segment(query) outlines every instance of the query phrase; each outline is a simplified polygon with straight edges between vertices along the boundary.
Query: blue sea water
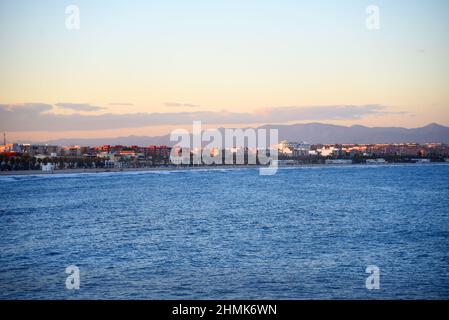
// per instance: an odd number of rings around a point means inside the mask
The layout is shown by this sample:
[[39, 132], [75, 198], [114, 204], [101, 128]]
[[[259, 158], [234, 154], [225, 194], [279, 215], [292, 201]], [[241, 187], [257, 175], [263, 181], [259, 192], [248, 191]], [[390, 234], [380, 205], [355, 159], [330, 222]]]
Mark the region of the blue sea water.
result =
[[[177, 171], [29, 176], [0, 176], [0, 299], [338, 299], [449, 299], [449, 165], [387, 165], [382, 166], [309, 167], [281, 169], [275, 176], [260, 176], [257, 169]], [[69, 264], [79, 266], [81, 275], [80, 290], [66, 290], [66, 268]], [[367, 265], [377, 265], [380, 270], [380, 290], [366, 290]]]

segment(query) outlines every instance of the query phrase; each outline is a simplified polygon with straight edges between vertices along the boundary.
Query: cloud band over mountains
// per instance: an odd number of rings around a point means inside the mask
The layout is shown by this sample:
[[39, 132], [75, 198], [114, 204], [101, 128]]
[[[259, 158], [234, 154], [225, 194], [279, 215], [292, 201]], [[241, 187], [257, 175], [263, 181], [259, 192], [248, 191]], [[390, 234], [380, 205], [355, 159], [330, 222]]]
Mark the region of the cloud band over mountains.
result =
[[[0, 130], [12, 132], [17, 131], [77, 131], [100, 130], [128, 128], [134, 128], [163, 125], [187, 125], [199, 120], [207, 124], [236, 124], [285, 123], [291, 121], [344, 120], [359, 119], [365, 116], [388, 114], [387, 107], [379, 104], [359, 105], [284, 107], [277, 107], [262, 109], [255, 112], [202, 111], [161, 113], [136, 113], [114, 114], [110, 113], [96, 114], [58, 114], [53, 112], [54, 106], [50, 104], [40, 103], [27, 103], [14, 105], [0, 104]], [[87, 104], [64, 104], [76, 111], [95, 111], [103, 108], [91, 106]]]

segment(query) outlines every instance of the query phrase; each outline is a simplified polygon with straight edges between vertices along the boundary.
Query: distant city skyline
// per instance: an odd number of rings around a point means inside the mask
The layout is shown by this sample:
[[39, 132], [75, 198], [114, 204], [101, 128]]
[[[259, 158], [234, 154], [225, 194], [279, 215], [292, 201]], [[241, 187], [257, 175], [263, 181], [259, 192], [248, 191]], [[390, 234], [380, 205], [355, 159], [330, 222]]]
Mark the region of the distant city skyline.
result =
[[[447, 17], [449, 2], [443, 0], [419, 1], [367, 1], [363, 0], [325, 1], [188, 1], [60, 1], [2, 0], [0, 7], [0, 132], [7, 132], [8, 140], [41, 141], [64, 138], [111, 137], [135, 135], [165, 135], [175, 128], [189, 128], [193, 120], [201, 120], [206, 127], [254, 127], [266, 124], [282, 124], [318, 122], [344, 125], [389, 126], [415, 128], [435, 122], [449, 127], [449, 21]], [[80, 30], [68, 30], [66, 9], [70, 4], [79, 8]], [[366, 9], [375, 5], [379, 11], [379, 28], [371, 31], [366, 24], [370, 14]]]

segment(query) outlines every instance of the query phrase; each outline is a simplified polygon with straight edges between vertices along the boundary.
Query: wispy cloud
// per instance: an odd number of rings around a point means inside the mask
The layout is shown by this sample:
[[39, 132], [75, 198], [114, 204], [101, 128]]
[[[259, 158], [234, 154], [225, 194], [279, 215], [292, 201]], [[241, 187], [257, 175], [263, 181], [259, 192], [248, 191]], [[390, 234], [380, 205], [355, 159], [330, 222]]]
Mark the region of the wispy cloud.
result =
[[359, 119], [367, 115], [391, 113], [387, 111], [387, 107], [379, 104], [371, 104], [367, 105], [342, 105], [320, 106], [305, 106], [301, 107], [295, 106], [277, 107], [261, 109], [257, 110], [255, 116], [258, 118], [262, 118], [267, 121], [269, 119], [273, 122], [282, 122], [300, 120], [332, 120]]
[[107, 105], [114, 106], [134, 106], [134, 104], [133, 103], [123, 102], [112, 102]]
[[163, 104], [167, 107], [181, 107], [192, 108], [196, 108], [200, 107], [200, 105], [189, 103], [170, 102], [167, 102]]
[[53, 110], [53, 106], [51, 104], [41, 103], [21, 103], [19, 104], [0, 104], [0, 112], [5, 111], [9, 111], [13, 113], [18, 116], [22, 114], [26, 115], [30, 113], [36, 113], [40, 114], [49, 111]]
[[57, 103], [54, 105], [60, 108], [76, 111], [80, 111], [89, 112], [95, 111], [104, 110], [105, 108], [97, 106], [94, 106], [90, 104], [86, 103]]
[[207, 111], [160, 113], [136, 113], [114, 114], [110, 113], [98, 114], [56, 114], [51, 111], [53, 107], [48, 104], [32, 104], [10, 105], [0, 104], [0, 127], [7, 131], [64, 131], [117, 129], [124, 128], [134, 128], [158, 125], [182, 125], [191, 124], [194, 120], [199, 120], [205, 123], [218, 125], [225, 124], [285, 123], [292, 121], [358, 119], [370, 115], [385, 115], [390, 113], [385, 106], [374, 104], [357, 106], [353, 105], [328, 106], [280, 107], [261, 109], [254, 112], [235, 112], [221, 111], [217, 112]]

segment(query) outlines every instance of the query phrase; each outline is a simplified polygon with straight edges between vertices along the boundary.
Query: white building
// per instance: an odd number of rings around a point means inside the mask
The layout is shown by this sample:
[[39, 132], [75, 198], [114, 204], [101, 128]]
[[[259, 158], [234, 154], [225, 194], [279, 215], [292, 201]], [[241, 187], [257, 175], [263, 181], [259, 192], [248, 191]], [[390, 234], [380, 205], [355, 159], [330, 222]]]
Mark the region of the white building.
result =
[[54, 165], [52, 163], [48, 163], [46, 164], [42, 164], [42, 171], [53, 171], [54, 169]]
[[306, 142], [290, 142], [286, 140], [282, 140], [278, 145], [278, 149], [279, 153], [285, 156], [296, 157], [309, 155], [310, 149], [311, 149], [311, 145]]
[[340, 153], [341, 149], [333, 147], [334, 146], [325, 146], [320, 149], [316, 149], [317, 153], [324, 157], [331, 156], [335, 154], [336, 154]]

